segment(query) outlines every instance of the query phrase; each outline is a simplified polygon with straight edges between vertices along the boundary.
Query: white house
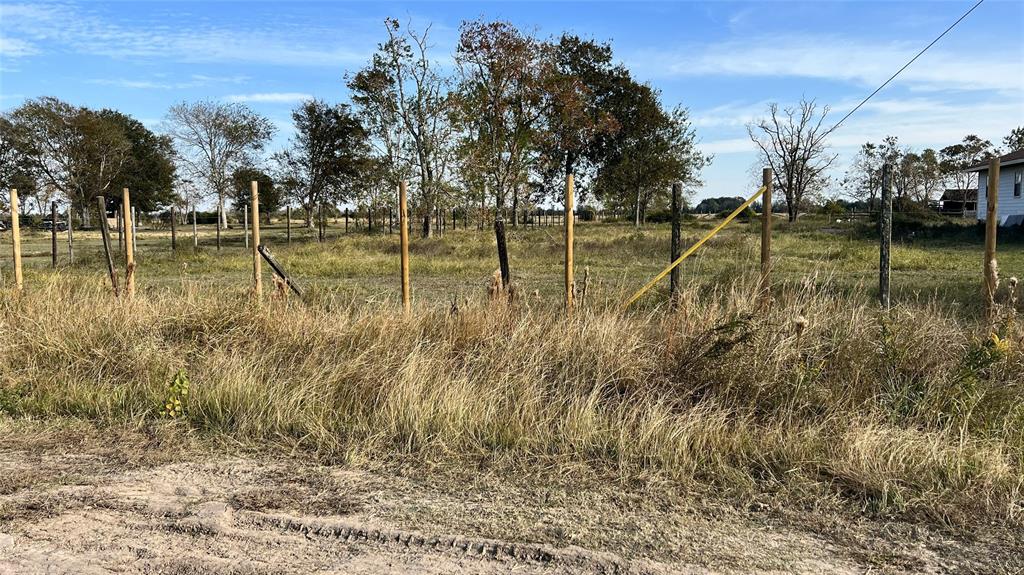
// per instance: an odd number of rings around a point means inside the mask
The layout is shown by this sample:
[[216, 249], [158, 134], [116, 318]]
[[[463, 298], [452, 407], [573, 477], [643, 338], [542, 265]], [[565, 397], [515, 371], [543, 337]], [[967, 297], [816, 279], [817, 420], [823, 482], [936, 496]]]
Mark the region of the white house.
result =
[[[997, 214], [999, 225], [1008, 226], [1024, 224], [1024, 149], [1000, 157], [1000, 166], [998, 191]], [[978, 184], [977, 216], [981, 221], [986, 219], [987, 211], [988, 163], [968, 169], [972, 172], [978, 172]]]

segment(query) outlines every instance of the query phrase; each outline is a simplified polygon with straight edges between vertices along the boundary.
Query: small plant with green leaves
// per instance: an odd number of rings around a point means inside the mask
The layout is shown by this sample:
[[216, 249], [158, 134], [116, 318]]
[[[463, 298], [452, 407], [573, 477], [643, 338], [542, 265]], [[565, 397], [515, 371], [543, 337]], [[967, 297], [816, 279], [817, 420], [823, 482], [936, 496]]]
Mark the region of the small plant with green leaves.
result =
[[176, 418], [184, 415], [189, 394], [190, 382], [187, 375], [184, 370], [178, 370], [172, 383], [170, 384], [168, 397], [164, 403], [162, 410], [162, 415], [172, 418]]

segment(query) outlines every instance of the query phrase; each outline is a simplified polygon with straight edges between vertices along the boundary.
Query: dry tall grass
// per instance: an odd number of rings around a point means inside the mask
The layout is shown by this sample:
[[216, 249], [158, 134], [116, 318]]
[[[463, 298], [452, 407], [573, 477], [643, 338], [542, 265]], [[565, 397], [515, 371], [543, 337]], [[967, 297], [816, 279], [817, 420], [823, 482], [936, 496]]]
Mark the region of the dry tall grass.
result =
[[[448, 306], [421, 307], [405, 319], [396, 306], [377, 307], [322, 298], [312, 304], [272, 300], [257, 306], [243, 294], [206, 291], [187, 283], [180, 291], [142, 294], [132, 302], [116, 302], [99, 283], [75, 286], [56, 275], [23, 296], [0, 301], [0, 410], [12, 417], [80, 416], [106, 424], [163, 425], [255, 443], [290, 443], [332, 458], [379, 459], [400, 456], [433, 463], [550, 467], [553, 471], [582, 465], [619, 478], [654, 477], [738, 493], [777, 490], [814, 497], [835, 496], [876, 509], [901, 510], [947, 520], [1020, 521], [1024, 473], [1024, 329], [1005, 315], [999, 341], [936, 304], [897, 308], [887, 315], [809, 283], [801, 290], [779, 294], [770, 310], [761, 311], [747, 281], [716, 293], [684, 292], [676, 309], [623, 314], [597, 298], [573, 318], [528, 297], [511, 307], [480, 301], [460, 303], [454, 315]], [[192, 379], [183, 417], [172, 421], [162, 414], [171, 381], [180, 369]]]

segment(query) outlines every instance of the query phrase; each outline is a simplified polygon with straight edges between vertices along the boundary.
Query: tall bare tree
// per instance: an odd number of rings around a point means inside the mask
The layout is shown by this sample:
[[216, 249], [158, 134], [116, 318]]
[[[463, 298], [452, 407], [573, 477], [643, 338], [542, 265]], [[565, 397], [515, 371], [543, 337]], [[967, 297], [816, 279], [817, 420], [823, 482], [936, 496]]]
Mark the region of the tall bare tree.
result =
[[801, 99], [799, 105], [782, 108], [776, 103], [769, 104], [767, 117], [747, 126], [749, 137], [759, 148], [761, 161], [773, 170], [775, 187], [783, 193], [786, 202], [789, 221], [794, 222], [807, 195], [819, 192], [828, 184], [827, 171], [837, 156], [829, 153], [825, 139], [828, 133], [823, 124], [829, 110], [827, 106], [819, 110], [814, 101]]
[[450, 79], [441, 73], [438, 65], [429, 58], [429, 26], [421, 33], [408, 26], [403, 27], [397, 20], [390, 18], [384, 20], [389, 39], [379, 46], [369, 65], [354, 76], [348, 84], [354, 100], [363, 115], [372, 117], [371, 125], [375, 136], [387, 138], [386, 144], [405, 166], [395, 166], [398, 174], [408, 170], [416, 173], [419, 210], [423, 223], [422, 232], [425, 237], [432, 234], [432, 215], [439, 200], [444, 196], [446, 188], [443, 181], [452, 158], [451, 142], [453, 133], [450, 117], [451, 108]]
[[218, 212], [222, 225], [226, 227], [226, 214], [224, 208], [224, 199], [231, 189], [231, 175], [235, 169], [253, 163], [254, 156], [260, 152], [273, 136], [275, 129], [272, 123], [243, 104], [233, 103], [220, 103], [207, 100], [190, 103], [184, 102], [172, 106], [168, 112], [165, 123], [167, 132], [174, 139], [179, 159], [194, 181], [203, 181], [206, 185], [207, 191], [216, 195]]

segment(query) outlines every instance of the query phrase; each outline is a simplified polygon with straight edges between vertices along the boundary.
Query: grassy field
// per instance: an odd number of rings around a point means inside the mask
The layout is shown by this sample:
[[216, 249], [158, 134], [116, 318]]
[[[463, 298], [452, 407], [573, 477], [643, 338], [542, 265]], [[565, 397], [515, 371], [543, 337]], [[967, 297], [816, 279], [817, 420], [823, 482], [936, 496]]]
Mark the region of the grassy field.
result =
[[[481, 466], [509, 471], [542, 469], [564, 478], [583, 468], [617, 480], [667, 481], [728, 496], [772, 491], [812, 505], [849, 505], [872, 512], [895, 512], [949, 522], [1021, 522], [1024, 475], [1024, 330], [1011, 303], [1001, 306], [994, 339], [979, 319], [982, 244], [975, 228], [900, 231], [893, 255], [894, 310], [884, 315], [876, 307], [877, 249], [865, 224], [810, 219], [793, 226], [781, 223], [774, 240], [774, 304], [765, 310], [757, 299], [758, 238], [755, 223], [737, 224], [683, 266], [684, 291], [675, 310], [667, 309], [664, 288], [624, 315], [618, 305], [668, 260], [668, 228], [585, 223], [578, 226], [577, 279], [590, 275], [587, 299], [571, 320], [561, 311], [561, 228], [530, 228], [511, 231], [510, 251], [518, 298], [511, 304], [489, 301], [485, 293], [496, 264], [493, 234], [468, 230], [411, 242], [415, 313], [403, 318], [397, 304], [398, 238], [330, 229], [327, 243], [318, 245], [304, 229], [287, 246], [280, 225], [264, 227], [264, 241], [310, 294], [306, 301], [273, 297], [256, 306], [248, 296], [251, 263], [239, 230], [231, 230], [220, 254], [214, 249], [212, 229], [201, 229], [200, 250], [192, 250], [190, 229], [181, 230], [179, 252], [171, 253], [167, 232], [143, 230], [139, 242], [138, 298], [128, 303], [110, 298], [96, 234], [77, 233], [75, 266], [62, 265], [56, 273], [49, 269], [48, 235], [26, 234], [26, 291], [20, 298], [7, 291], [0, 305], [0, 409], [9, 427], [26, 418], [66, 418], [258, 445], [279, 444], [329, 460], [351, 462], [408, 459], [424, 466]], [[1002, 244], [1000, 301], [1009, 302], [1006, 277], [1024, 275], [1024, 251], [1016, 239]], [[686, 223], [685, 241], [694, 240], [715, 222], [702, 219]], [[187, 395], [168, 388], [179, 371], [191, 379]], [[161, 412], [177, 398], [184, 413], [172, 419]], [[10, 259], [5, 254], [3, 278], [10, 285]]]

